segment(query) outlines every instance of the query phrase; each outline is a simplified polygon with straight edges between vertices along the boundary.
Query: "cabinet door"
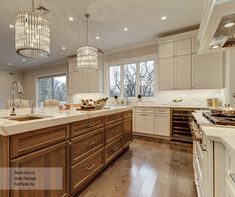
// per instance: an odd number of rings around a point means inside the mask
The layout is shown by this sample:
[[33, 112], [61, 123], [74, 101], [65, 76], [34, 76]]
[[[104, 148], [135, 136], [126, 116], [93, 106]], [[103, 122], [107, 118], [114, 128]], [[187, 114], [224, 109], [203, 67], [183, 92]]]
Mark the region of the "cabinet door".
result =
[[174, 89], [174, 81], [175, 77], [174, 64], [174, 58], [169, 58], [167, 59], [160, 59], [159, 66], [159, 89], [162, 90], [169, 90]]
[[149, 134], [154, 134], [154, 115], [152, 114], [146, 114], [142, 113], [138, 114], [138, 112], [135, 116], [135, 130], [136, 128], [135, 132], [137, 132]]
[[223, 52], [218, 52], [220, 53], [214, 53], [202, 55], [193, 55], [192, 67], [193, 69], [192, 75], [193, 79], [193, 85], [192, 83], [193, 88], [200, 89], [209, 89], [224, 88], [224, 59]]
[[[70, 194], [69, 184], [70, 180], [69, 170], [70, 166], [70, 159], [69, 161], [70, 155], [69, 146], [68, 142], [64, 142], [59, 144], [43, 149], [13, 160], [11, 162], [11, 166], [17, 168], [53, 168], [61, 168], [62, 170], [62, 186], [63, 186], [62, 190], [12, 190], [11, 192], [11, 196], [14, 197], [34, 197], [32, 196], [48, 197], [69, 196]], [[49, 179], [48, 181], [52, 183], [55, 182], [56, 177], [51, 176], [54, 174], [48, 175], [43, 175], [39, 177], [45, 176]]]
[[69, 75], [69, 92], [70, 94], [77, 93], [82, 93], [83, 91], [83, 77], [81, 72], [70, 72]]
[[182, 90], [183, 89], [191, 89], [191, 55], [187, 55], [189, 56], [185, 56], [177, 57], [175, 59], [175, 80], [175, 85], [176, 89]]
[[155, 133], [156, 135], [160, 135], [170, 137], [170, 116], [167, 114], [161, 114], [159, 113], [155, 115]]
[[172, 42], [173, 43], [169, 43], [161, 44], [159, 46], [159, 58], [166, 58], [173, 57], [174, 55], [174, 43]]
[[99, 91], [99, 73], [98, 71], [95, 71], [91, 72], [83, 72], [83, 92], [88, 93], [98, 93]]
[[191, 54], [191, 39], [187, 39], [183, 40], [180, 40], [175, 42], [175, 55], [178, 56], [187, 55]]
[[200, 46], [200, 42], [196, 39], [198, 38], [193, 38], [192, 41], [192, 52], [193, 54], [197, 54]]
[[128, 146], [132, 141], [132, 118], [128, 118], [127, 120], [126, 118], [123, 122], [123, 137], [124, 147]]

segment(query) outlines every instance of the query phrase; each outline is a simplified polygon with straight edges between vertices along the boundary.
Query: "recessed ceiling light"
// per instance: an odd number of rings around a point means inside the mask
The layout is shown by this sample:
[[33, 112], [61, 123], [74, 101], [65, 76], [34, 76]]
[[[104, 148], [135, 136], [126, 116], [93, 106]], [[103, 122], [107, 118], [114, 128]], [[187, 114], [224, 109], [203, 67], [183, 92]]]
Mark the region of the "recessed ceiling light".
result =
[[127, 31], [128, 31], [128, 28], [126, 27], [122, 30]]
[[12, 66], [12, 63], [10, 62], [7, 64], [10, 66]]
[[162, 15], [161, 20], [166, 20], [167, 18], [167, 16], [163, 16]]
[[218, 49], [219, 47], [219, 45], [214, 45], [210, 48], [214, 49]]
[[9, 24], [9, 27], [13, 29], [14, 27], [14, 25], [13, 24]]
[[99, 40], [101, 38], [98, 36], [96, 36], [96, 39]]
[[22, 59], [23, 62], [27, 61], [25, 60], [27, 59]]
[[234, 26], [235, 24], [234, 22], [228, 22], [224, 24], [224, 28], [225, 26], [226, 28]]
[[68, 20], [70, 21], [74, 21], [74, 18], [73, 17], [69, 17]]
[[66, 46], [65, 48], [63, 45], [62, 50], [66, 50]]

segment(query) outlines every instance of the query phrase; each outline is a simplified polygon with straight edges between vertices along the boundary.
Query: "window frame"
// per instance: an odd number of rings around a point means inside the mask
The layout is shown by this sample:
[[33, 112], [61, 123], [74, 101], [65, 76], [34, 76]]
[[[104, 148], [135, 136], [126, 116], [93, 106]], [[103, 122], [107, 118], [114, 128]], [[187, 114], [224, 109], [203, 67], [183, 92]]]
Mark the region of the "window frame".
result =
[[53, 95], [54, 87], [53, 78], [63, 76], [67, 77], [66, 78], [66, 103], [68, 99], [68, 77], [67, 73], [56, 73], [54, 74], [44, 75], [40, 76], [36, 76], [36, 80], [35, 78], [36, 82], [36, 106], [39, 107], [40, 107], [39, 102], [39, 80], [42, 79], [50, 78], [52, 82], [51, 84], [52, 86], [52, 96], [51, 94], [52, 98], [50, 99], [54, 99], [54, 93]]
[[124, 98], [124, 65], [127, 64], [136, 64], [136, 96], [134, 97], [127, 97], [131, 99], [134, 98], [136, 98], [139, 93], [140, 95], [140, 63], [143, 62], [150, 61], [154, 61], [154, 96], [146, 97], [142, 97], [147, 99], [150, 98], [150, 99], [155, 97], [157, 93], [157, 76], [157, 55], [155, 54], [152, 55], [144, 56], [136, 58], [124, 59], [117, 61], [110, 61], [105, 63], [105, 83], [103, 84], [108, 84], [103, 88], [105, 88], [105, 92], [108, 97], [110, 97], [110, 77], [109, 70], [110, 72], [110, 67], [115, 66], [120, 66], [121, 74], [121, 90], [120, 97], [123, 98]]

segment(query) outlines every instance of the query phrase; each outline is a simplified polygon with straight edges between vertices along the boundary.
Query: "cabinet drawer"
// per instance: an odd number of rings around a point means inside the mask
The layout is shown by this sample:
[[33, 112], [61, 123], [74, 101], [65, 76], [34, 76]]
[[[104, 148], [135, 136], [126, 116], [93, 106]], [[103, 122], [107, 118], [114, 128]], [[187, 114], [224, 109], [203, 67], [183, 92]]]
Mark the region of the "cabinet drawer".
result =
[[132, 110], [128, 111], [123, 112], [123, 119], [126, 119], [132, 117], [132, 113], [133, 115]]
[[121, 121], [116, 123], [115, 123], [111, 125], [106, 126], [105, 129], [105, 140], [106, 144], [110, 143], [111, 142], [117, 138], [117, 137], [122, 135], [122, 123]]
[[105, 162], [108, 163], [114, 159], [122, 150], [123, 146], [123, 140], [122, 142], [123, 138], [121, 137], [119, 138], [118, 139], [107, 146], [106, 145], [105, 152]]
[[103, 148], [92, 155], [78, 163], [71, 168], [71, 191], [72, 193], [78, 190], [83, 186], [90, 180], [103, 168], [104, 164], [104, 152]]
[[170, 114], [170, 109], [168, 108], [155, 108], [155, 114]]
[[154, 113], [154, 108], [150, 107], [136, 107], [136, 112], [139, 113], [144, 113], [142, 112], [147, 113]]
[[111, 124], [122, 120], [122, 113], [115, 113], [117, 114], [113, 114], [105, 116], [105, 125]]
[[27, 154], [40, 149], [66, 140], [70, 138], [69, 129], [69, 124], [64, 124], [66, 125], [61, 125], [53, 127], [37, 130], [20, 134], [14, 135], [10, 137], [10, 141], [11, 159], [19, 156]]
[[95, 131], [82, 135], [72, 139], [71, 142], [71, 161], [72, 165], [73, 165], [85, 158], [96, 151], [104, 147], [104, 128], [102, 128]]
[[96, 118], [88, 119], [72, 123], [71, 126], [71, 135], [72, 137], [84, 134], [90, 131], [92, 131], [100, 128], [104, 126], [104, 117], [98, 117]]

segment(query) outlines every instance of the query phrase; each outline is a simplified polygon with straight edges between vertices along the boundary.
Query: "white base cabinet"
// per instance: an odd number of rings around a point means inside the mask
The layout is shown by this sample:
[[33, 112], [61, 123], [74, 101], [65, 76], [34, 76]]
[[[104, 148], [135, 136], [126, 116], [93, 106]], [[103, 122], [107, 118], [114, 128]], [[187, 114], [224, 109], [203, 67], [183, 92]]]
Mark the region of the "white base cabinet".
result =
[[134, 117], [135, 115], [134, 126], [134, 130], [136, 133], [149, 134], [153, 136], [155, 135], [157, 136], [170, 137], [170, 110], [169, 108], [165, 108], [143, 107], [135, 107], [135, 112]]
[[155, 113], [155, 135], [158, 135], [170, 137], [170, 110], [165, 108], [161, 109], [162, 108], [156, 108]]
[[135, 128], [136, 130], [135, 131], [137, 132], [149, 134], [154, 134], [154, 116], [153, 114], [141, 113], [136, 113], [135, 118], [135, 125], [136, 123]]

